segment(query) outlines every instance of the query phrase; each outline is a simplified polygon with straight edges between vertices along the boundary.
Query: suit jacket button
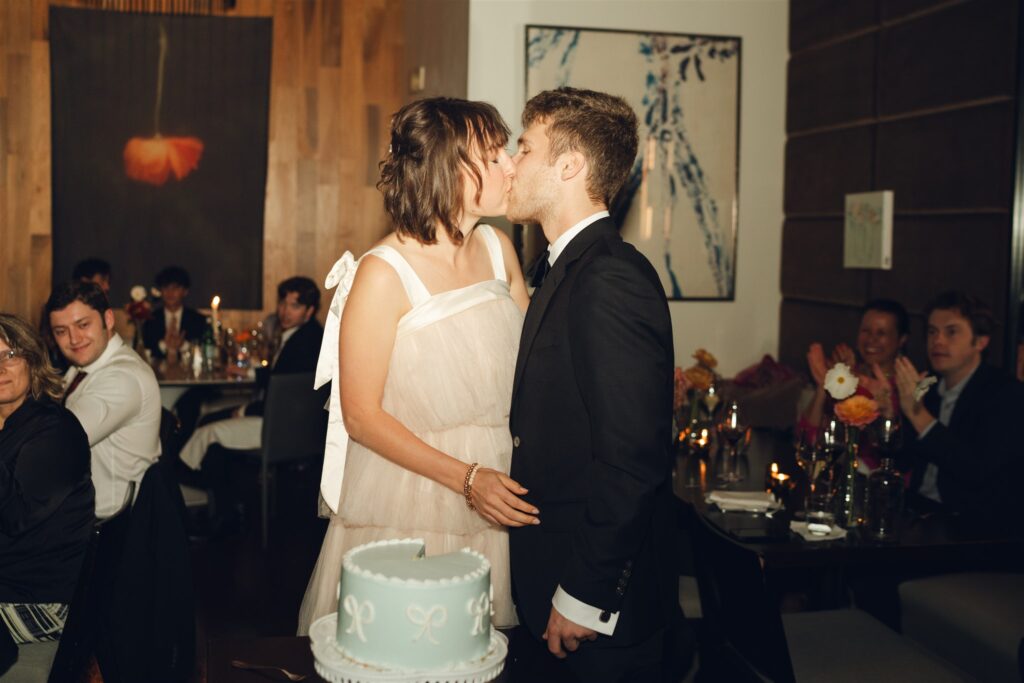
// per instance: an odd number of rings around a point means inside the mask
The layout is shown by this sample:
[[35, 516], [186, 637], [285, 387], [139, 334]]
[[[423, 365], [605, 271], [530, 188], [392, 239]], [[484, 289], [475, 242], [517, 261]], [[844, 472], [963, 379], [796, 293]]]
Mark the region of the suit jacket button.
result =
[[514, 448], [518, 448], [520, 445], [520, 438], [516, 435], [513, 439], [513, 444]]
[[624, 596], [625, 591], [623, 587], [619, 586], [615, 591], [617, 595], [621, 597]]

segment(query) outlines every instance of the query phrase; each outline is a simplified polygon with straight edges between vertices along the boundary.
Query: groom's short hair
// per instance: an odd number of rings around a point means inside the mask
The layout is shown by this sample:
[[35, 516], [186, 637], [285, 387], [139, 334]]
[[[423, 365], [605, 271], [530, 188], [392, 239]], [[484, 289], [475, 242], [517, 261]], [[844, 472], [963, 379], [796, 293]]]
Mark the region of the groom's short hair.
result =
[[622, 187], [633, 165], [638, 150], [637, 118], [632, 108], [623, 98], [605, 93], [568, 87], [540, 92], [527, 102], [522, 118], [523, 127], [527, 128], [535, 122], [547, 124], [547, 135], [550, 144], [548, 161], [553, 162], [560, 154], [570, 151], [578, 151], [584, 155], [590, 167], [586, 183], [587, 192], [591, 200], [610, 205], [614, 196]]

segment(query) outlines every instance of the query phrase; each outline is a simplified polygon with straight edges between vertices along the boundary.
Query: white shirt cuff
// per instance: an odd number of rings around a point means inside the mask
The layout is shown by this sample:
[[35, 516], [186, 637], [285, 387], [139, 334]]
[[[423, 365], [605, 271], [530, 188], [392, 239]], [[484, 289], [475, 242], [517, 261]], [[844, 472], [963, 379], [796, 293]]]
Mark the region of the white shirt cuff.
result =
[[557, 611], [568, 620], [607, 636], [613, 635], [620, 612], [610, 613], [610, 618], [606, 621], [601, 621], [600, 616], [603, 610], [580, 601], [564, 591], [559, 585], [552, 599], [552, 604]]

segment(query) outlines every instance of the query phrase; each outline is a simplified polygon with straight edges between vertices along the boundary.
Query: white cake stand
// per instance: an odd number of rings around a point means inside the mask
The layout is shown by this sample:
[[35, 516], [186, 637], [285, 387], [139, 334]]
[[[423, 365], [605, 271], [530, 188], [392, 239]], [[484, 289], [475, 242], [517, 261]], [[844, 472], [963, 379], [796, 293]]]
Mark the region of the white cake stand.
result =
[[414, 672], [383, 669], [362, 664], [346, 656], [337, 646], [336, 637], [337, 613], [332, 613], [315, 621], [310, 628], [309, 635], [317, 673], [331, 683], [483, 683], [494, 680], [501, 673], [508, 650], [507, 638], [492, 627], [490, 648], [487, 654], [482, 658], [447, 671], [424, 671]]

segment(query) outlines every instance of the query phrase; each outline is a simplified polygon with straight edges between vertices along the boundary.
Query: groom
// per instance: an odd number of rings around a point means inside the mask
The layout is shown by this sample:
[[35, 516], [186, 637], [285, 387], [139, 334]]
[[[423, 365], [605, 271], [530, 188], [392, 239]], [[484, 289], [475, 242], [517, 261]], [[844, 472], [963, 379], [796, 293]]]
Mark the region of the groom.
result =
[[529, 633], [569, 666], [563, 676], [591, 682], [662, 681], [666, 631], [679, 616], [677, 580], [670, 558], [674, 521], [670, 483], [673, 352], [671, 324], [663, 288], [653, 266], [620, 236], [606, 209], [632, 168], [638, 145], [636, 116], [624, 99], [593, 91], [564, 88], [535, 95], [525, 106], [508, 211], [511, 221], [540, 224], [550, 245], [546, 259], [550, 269], [538, 285], [524, 320], [509, 421], [514, 446], [510, 476], [530, 490], [525, 498], [540, 509], [541, 524], [510, 529], [511, 571], [517, 608]]

